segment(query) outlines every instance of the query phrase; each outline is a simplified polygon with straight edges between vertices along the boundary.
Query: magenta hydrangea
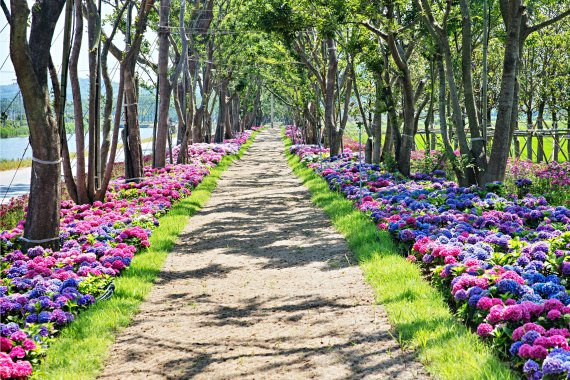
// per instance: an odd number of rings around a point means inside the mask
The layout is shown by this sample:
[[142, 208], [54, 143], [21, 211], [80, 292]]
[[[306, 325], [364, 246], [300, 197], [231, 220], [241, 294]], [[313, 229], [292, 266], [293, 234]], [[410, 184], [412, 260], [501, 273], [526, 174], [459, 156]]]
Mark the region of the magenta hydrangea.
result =
[[[114, 277], [129, 267], [136, 253], [149, 247], [152, 229], [159, 225], [159, 218], [169, 211], [175, 201], [190, 195], [193, 190], [225, 156], [237, 153], [250, 136], [252, 131], [247, 131], [219, 144], [193, 144], [188, 147], [187, 165], [168, 165], [160, 170], [145, 166], [144, 177], [139, 183], [125, 183], [121, 177], [111, 182], [105, 200], [96, 202], [92, 205], [77, 205], [68, 200], [62, 201], [60, 226], [62, 246], [58, 252], [34, 246], [24, 253], [20, 249], [25, 220], [20, 221], [14, 229], [0, 232], [0, 244], [2, 248], [2, 277], [7, 279], [9, 286], [0, 286], [0, 318], [3, 322], [9, 318], [17, 322], [0, 323], [0, 378], [18, 377], [23, 379], [33, 373], [29, 359], [32, 351], [35, 355], [46, 348], [48, 339], [58, 329], [74, 320], [76, 313], [92, 304]], [[180, 152], [180, 146], [174, 149], [174, 161]], [[31, 337], [29, 331], [34, 331]]]

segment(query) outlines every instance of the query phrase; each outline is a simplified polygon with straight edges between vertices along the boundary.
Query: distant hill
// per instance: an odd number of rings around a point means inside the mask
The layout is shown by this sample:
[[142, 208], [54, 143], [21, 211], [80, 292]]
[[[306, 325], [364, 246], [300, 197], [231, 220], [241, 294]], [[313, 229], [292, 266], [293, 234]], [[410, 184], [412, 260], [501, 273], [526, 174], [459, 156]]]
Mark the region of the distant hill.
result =
[[[7, 112], [9, 119], [17, 119], [20, 112], [23, 113], [23, 108], [21, 104], [21, 98], [17, 96], [19, 92], [19, 88], [17, 84], [0, 85], [0, 112]], [[154, 118], [154, 110], [155, 94], [141, 87], [140, 89], [139, 112], [141, 122], [151, 122]], [[83, 108], [87, 111], [89, 92], [89, 78], [80, 78], [81, 95], [83, 104]], [[71, 87], [69, 83], [66, 96], [68, 102], [72, 101]], [[117, 92], [118, 86], [118, 82], [113, 82], [113, 97], [115, 97]], [[68, 117], [72, 117], [72, 109], [68, 105], [66, 112]], [[105, 96], [104, 84], [102, 87], [102, 96]], [[173, 116], [177, 116], [175, 112], [172, 112]]]
[[[0, 85], [0, 100], [8, 99], [10, 101], [18, 94], [19, 88], [17, 84], [12, 84], [8, 85]], [[81, 78], [79, 79], [81, 90], [81, 95], [83, 100], [85, 101], [88, 99], [89, 91], [89, 78]], [[154, 94], [144, 88], [140, 88], [140, 96], [143, 97], [150, 96], [154, 96]], [[67, 100], [71, 101], [72, 97], [71, 92], [71, 87], [68, 83], [67, 94]], [[115, 95], [118, 87], [118, 82], [112, 82], [114, 91]], [[104, 86], [102, 83], [102, 94], [105, 94]]]

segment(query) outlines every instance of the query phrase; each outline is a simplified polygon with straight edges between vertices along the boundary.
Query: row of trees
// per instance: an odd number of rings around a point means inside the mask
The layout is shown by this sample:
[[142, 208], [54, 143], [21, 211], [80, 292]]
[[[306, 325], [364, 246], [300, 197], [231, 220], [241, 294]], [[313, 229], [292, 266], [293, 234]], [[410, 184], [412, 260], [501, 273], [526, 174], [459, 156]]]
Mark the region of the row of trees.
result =
[[[157, 117], [153, 142], [153, 167], [162, 168], [168, 161], [169, 116], [173, 107], [178, 117], [177, 144], [183, 145], [177, 163], [185, 163], [188, 144], [213, 140], [218, 142], [261, 121], [263, 81], [256, 67], [256, 60], [263, 42], [256, 36], [235, 32], [241, 25], [233, 10], [242, 5], [228, 0], [160, 0], [123, 1], [67, 0], [37, 0], [30, 9], [27, 0], [10, 0], [9, 6], [2, 0], [3, 13], [10, 24], [10, 55], [22, 95], [30, 132], [30, 141], [33, 155], [30, 197], [23, 239], [30, 245], [40, 244], [56, 248], [58, 243], [61, 191], [60, 180], [62, 173], [69, 198], [80, 204], [103, 201], [112, 175], [119, 142], [122, 137], [125, 160], [125, 181], [139, 181], [143, 176], [144, 165], [139, 126], [138, 92], [142, 85], [154, 87], [157, 92]], [[68, 82], [72, 93], [75, 130], [76, 163], [71, 162], [64, 122]], [[61, 16], [64, 20], [61, 70], [57, 69], [50, 52], [55, 29]], [[88, 54], [89, 98], [82, 99], [78, 71], [81, 54]], [[115, 92], [109, 65], [110, 59], [118, 62], [119, 83]], [[158, 46], [158, 63], [153, 62], [154, 46]], [[156, 45], [149, 40], [153, 35], [158, 35]], [[84, 102], [88, 102], [87, 112], [84, 118]], [[145, 74], [152, 82], [143, 84]], [[105, 20], [103, 13], [111, 14]], [[120, 137], [121, 123], [124, 127]]]
[[[105, 198], [121, 136], [125, 156], [125, 180], [138, 181], [143, 175], [143, 158], [139, 128], [138, 89], [143, 85], [157, 90], [156, 131], [153, 146], [153, 167], [161, 168], [168, 162], [169, 117], [173, 108], [177, 116], [177, 142], [185, 153], [188, 144], [213, 140], [218, 142], [259, 122], [272, 96], [278, 101], [281, 113], [288, 113], [310, 143], [324, 142], [335, 155], [342, 150], [342, 138], [350, 119], [361, 120], [369, 138], [366, 144], [366, 161], [375, 162], [394, 160], [402, 174], [409, 174], [411, 153], [421, 121], [432, 147], [436, 139], [428, 133], [437, 125], [442, 135], [441, 147], [446, 153], [461, 185], [482, 184], [502, 179], [521, 110], [526, 114], [527, 127], [543, 128], [548, 114], [554, 123], [568, 116], [570, 93], [568, 82], [570, 70], [568, 5], [550, 0], [336, 0], [323, 2], [306, 0], [37, 0], [31, 9], [26, 0], [0, 0], [4, 14], [10, 23], [10, 53], [24, 101], [34, 157], [30, 199], [24, 236], [31, 242], [55, 245], [59, 222], [60, 178], [62, 167], [67, 193], [76, 203], [91, 203]], [[73, 173], [63, 119], [68, 81], [72, 91], [77, 155], [76, 169]], [[61, 16], [64, 20], [63, 59], [59, 73], [50, 54], [55, 27]], [[89, 54], [89, 98], [82, 100], [77, 67], [81, 54]], [[115, 92], [109, 67], [113, 59], [119, 64], [119, 85]], [[87, 116], [83, 117], [83, 102], [87, 102]], [[181, 164], [187, 159], [182, 153], [178, 159]], [[493, 126], [493, 138], [487, 135]]]
[[[424, 122], [427, 137], [435, 124], [439, 124], [443, 149], [451, 161], [458, 181], [463, 185], [480, 184], [503, 180], [514, 132], [518, 128], [519, 112], [526, 112], [528, 128], [544, 128], [547, 110], [556, 126], [564, 111], [567, 119], [570, 107], [569, 65], [570, 25], [566, 18], [570, 13], [570, 7], [564, 2], [545, 0], [450, 0], [440, 1], [428, 0], [336, 1], [328, 2], [273, 0], [251, 1], [247, 13], [251, 23], [277, 37], [286, 48], [291, 60], [303, 65], [291, 66], [293, 77], [280, 77], [283, 101], [289, 104], [298, 124], [303, 127], [308, 141], [314, 143], [322, 124], [325, 144], [330, 145], [332, 154], [338, 154], [349, 114], [362, 120], [367, 133], [372, 139], [367, 142], [367, 160], [377, 162], [393, 157], [402, 173], [409, 174], [411, 153], [420, 121]], [[460, 158], [453, 155], [456, 146], [461, 154]], [[382, 115], [388, 120], [383, 131]], [[492, 128], [494, 136], [487, 136]]]

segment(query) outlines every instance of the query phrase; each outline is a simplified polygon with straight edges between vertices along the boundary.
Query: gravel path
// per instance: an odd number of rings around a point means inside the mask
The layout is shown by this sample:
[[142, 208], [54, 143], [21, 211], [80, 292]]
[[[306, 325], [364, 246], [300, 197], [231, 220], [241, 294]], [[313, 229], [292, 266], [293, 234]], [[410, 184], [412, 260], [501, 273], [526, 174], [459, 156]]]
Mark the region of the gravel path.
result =
[[168, 258], [154, 288], [129, 327], [120, 333], [111, 351], [102, 378], [211, 379], [381, 378], [419, 379], [427, 377], [422, 366], [415, 361], [412, 354], [401, 350], [387, 322], [383, 308], [374, 303], [373, 290], [367, 285], [344, 240], [332, 227], [324, 213], [311, 204], [309, 194], [287, 165], [278, 130], [264, 130], [246, 154], [225, 172], [211, 198], [200, 212], [190, 219], [175, 248]]

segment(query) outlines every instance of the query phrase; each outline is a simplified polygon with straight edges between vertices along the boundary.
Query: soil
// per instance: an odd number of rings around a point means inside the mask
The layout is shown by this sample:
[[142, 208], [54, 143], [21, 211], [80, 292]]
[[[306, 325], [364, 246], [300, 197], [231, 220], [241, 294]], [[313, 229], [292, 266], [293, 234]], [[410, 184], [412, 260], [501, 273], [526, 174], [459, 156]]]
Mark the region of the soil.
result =
[[180, 379], [185, 378], [217, 379], [376, 378], [420, 379], [429, 377], [412, 353], [401, 349], [387, 320], [382, 306], [375, 303], [373, 290], [366, 282], [344, 239], [331, 225], [325, 214], [311, 203], [309, 193], [287, 165], [278, 129], [265, 129], [245, 155], [224, 173], [210, 199], [199, 213], [192, 217], [167, 260], [151, 292], [131, 324], [119, 334], [112, 348], [101, 378], [123, 379], [130, 378]]

